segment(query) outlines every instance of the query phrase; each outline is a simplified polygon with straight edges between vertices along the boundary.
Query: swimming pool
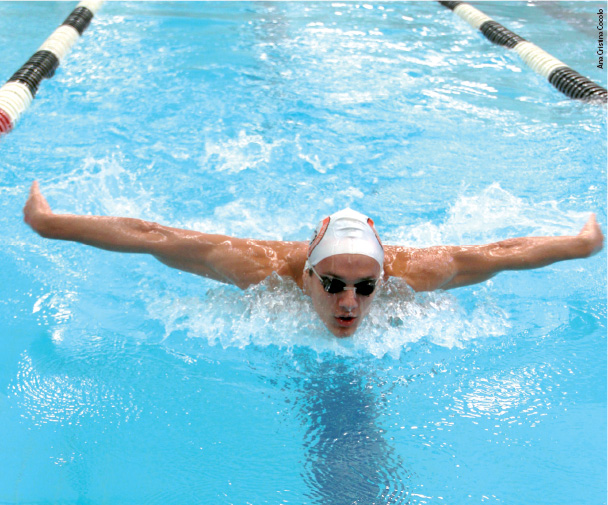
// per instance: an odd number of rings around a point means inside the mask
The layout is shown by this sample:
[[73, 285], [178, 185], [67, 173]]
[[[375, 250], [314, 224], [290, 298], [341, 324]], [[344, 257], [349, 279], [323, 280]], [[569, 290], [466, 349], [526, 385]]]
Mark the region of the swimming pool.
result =
[[[118, 255], [36, 237], [20, 220], [30, 181], [37, 179], [55, 211], [130, 216], [203, 231], [271, 239], [306, 240], [320, 217], [348, 205], [372, 216], [384, 242], [423, 246], [488, 242], [512, 236], [576, 233], [592, 210], [606, 231], [606, 109], [571, 101], [522, 64], [517, 55], [491, 43], [437, 3], [110, 3], [106, 4], [52, 79], [43, 83], [32, 106], [12, 133], [0, 139], [1, 306], [0, 373], [0, 503], [449, 504], [476, 503], [593, 504], [606, 502], [606, 253], [529, 272], [505, 273], [484, 284], [447, 292], [414, 295], [405, 284], [391, 282], [356, 337], [340, 342], [325, 332], [303, 295], [290, 283], [274, 278], [245, 292], [169, 269], [148, 257]], [[488, 3], [481, 10], [605, 87], [606, 75], [597, 69], [595, 13], [604, 3], [569, 2], [556, 4]], [[74, 4], [0, 2], [0, 46], [7, 80], [69, 13]]]

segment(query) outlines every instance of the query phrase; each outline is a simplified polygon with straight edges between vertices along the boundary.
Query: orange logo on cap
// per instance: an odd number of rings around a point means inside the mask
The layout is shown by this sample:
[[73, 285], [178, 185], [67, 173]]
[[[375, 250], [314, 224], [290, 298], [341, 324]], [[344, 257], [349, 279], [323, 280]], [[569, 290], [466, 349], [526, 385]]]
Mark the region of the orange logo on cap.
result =
[[374, 223], [372, 219], [368, 217], [367, 222], [367, 223], [372, 229], [375, 235], [375, 236], [379, 243], [382, 249], [383, 249], [383, 246], [379, 236], [375, 228]]
[[330, 217], [328, 216], [323, 220], [319, 229], [315, 236], [313, 238], [309, 246], [308, 253], [309, 258], [314, 249], [319, 243], [322, 239], [327, 229], [330, 222]]

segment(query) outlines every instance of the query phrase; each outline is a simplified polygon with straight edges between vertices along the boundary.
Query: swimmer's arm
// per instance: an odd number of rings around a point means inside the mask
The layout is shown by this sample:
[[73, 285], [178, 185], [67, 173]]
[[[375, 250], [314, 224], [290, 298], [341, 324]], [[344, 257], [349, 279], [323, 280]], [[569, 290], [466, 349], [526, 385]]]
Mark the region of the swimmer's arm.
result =
[[595, 214], [591, 216], [578, 235], [573, 236], [553, 237], [527, 237], [510, 239], [490, 244], [478, 246], [457, 246], [436, 247], [425, 249], [406, 249], [387, 251], [387, 275], [396, 274], [404, 278], [415, 290], [422, 291], [438, 289], [449, 289], [478, 283], [489, 279], [501, 271], [539, 268], [559, 261], [588, 257], [602, 250], [604, 237], [595, 219]]
[[155, 244], [151, 253], [160, 261], [168, 266], [226, 283], [233, 284], [243, 289], [261, 282], [274, 272], [283, 277], [289, 277], [298, 282], [298, 274], [301, 278], [306, 252], [306, 244], [302, 242], [265, 241], [202, 233], [156, 225], [157, 231], [164, 237], [163, 241]]
[[46, 238], [72, 241], [111, 251], [150, 254], [168, 266], [220, 281], [236, 285], [242, 288], [261, 282], [273, 272], [283, 276], [296, 278], [302, 260], [300, 256], [305, 255], [305, 244], [273, 241], [261, 241], [209, 234], [163, 226], [159, 224], [131, 218], [54, 214], [35, 181], [24, 209], [24, 220], [40, 235]]

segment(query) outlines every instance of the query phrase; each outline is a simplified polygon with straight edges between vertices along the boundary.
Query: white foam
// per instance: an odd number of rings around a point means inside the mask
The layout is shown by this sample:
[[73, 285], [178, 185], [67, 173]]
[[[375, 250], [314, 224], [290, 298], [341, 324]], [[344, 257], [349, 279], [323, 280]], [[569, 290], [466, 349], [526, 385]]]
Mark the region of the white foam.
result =
[[265, 347], [272, 345], [289, 351], [299, 346], [311, 349], [322, 355], [369, 355], [381, 358], [387, 355], [397, 358], [412, 345], [423, 339], [433, 344], [448, 348], [464, 346], [468, 340], [504, 334], [509, 326], [508, 317], [484, 294], [478, 294], [479, 305], [470, 310], [463, 308], [455, 296], [446, 292], [416, 294], [400, 279], [391, 279], [379, 293], [366, 320], [353, 338], [337, 339], [326, 329], [313, 309], [310, 299], [291, 281], [280, 278], [276, 274], [243, 292], [229, 286], [221, 286], [208, 290], [206, 298], [177, 298], [168, 294], [157, 296], [147, 304], [150, 317], [159, 321], [165, 327], [165, 340], [173, 334], [186, 334], [191, 347], [180, 341], [180, 352], [195, 353], [204, 345], [243, 348], [250, 345]]

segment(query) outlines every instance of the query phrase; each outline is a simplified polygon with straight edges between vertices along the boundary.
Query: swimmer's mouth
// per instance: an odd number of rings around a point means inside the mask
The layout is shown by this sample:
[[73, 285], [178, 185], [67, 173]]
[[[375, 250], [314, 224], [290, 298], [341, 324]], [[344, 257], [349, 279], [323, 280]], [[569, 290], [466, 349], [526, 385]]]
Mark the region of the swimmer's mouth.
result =
[[352, 316], [336, 316], [335, 318], [340, 326], [344, 327], [348, 327], [354, 324], [356, 317]]

